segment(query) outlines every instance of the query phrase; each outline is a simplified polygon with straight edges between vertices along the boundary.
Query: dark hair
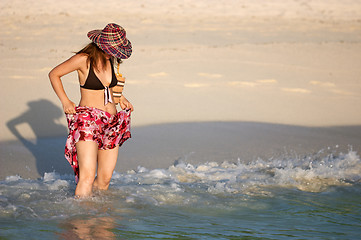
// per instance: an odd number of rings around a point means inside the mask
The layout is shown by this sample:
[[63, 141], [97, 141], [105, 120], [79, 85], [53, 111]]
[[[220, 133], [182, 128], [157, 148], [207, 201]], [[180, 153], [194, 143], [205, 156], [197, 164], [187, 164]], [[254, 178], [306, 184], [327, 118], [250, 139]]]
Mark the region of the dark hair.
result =
[[99, 48], [95, 43], [92, 42], [87, 45], [81, 50], [76, 53], [77, 54], [79, 54], [84, 53], [88, 55], [87, 63], [89, 63], [99, 72], [98, 66], [97, 63], [100, 60], [102, 64], [102, 66], [106, 66], [106, 59], [104, 53], [104, 51]]
[[[105, 66], [107, 61], [104, 54], [105, 52], [96, 45], [96, 44], [92, 42], [87, 45], [81, 50], [76, 53], [77, 54], [79, 54], [84, 53], [88, 55], [87, 63], [89, 63], [99, 72], [98, 66], [96, 63], [100, 60], [103, 66]], [[110, 57], [114, 64], [115, 62], [115, 61], [120, 64], [122, 63], [122, 60], [119, 58]]]

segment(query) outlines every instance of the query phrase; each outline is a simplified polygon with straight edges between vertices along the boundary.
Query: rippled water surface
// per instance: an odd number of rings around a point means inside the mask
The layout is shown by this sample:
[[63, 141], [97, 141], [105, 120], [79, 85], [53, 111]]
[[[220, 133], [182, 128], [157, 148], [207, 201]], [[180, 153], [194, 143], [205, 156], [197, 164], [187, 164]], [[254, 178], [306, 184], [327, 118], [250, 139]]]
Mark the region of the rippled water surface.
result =
[[246, 164], [240, 162], [219, 164], [212, 162], [196, 166], [180, 162], [166, 169], [157, 169], [151, 170], [140, 167], [135, 171], [114, 174], [109, 191], [95, 193], [94, 197], [84, 200], [77, 200], [72, 197], [75, 187], [73, 176], [61, 176], [55, 173], [48, 173], [38, 180], [28, 180], [15, 176], [10, 176], [0, 183], [0, 239], [243, 239], [357, 239], [361, 234], [361, 161], [356, 152], [350, 151], [345, 154], [326, 153], [302, 157], [288, 157], [266, 160], [259, 160]]

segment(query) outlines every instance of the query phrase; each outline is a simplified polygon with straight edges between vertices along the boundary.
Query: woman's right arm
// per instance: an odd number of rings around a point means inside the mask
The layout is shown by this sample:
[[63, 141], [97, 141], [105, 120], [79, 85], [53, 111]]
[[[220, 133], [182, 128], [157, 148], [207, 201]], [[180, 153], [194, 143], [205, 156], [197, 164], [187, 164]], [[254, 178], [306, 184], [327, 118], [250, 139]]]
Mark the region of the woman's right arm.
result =
[[51, 82], [51, 84], [55, 92], [59, 98], [61, 102], [63, 107], [63, 111], [68, 114], [72, 114], [76, 113], [75, 110], [75, 103], [70, 100], [67, 96], [64, 89], [61, 79], [61, 77], [67, 74], [76, 70], [79, 71], [84, 72], [84, 67], [86, 67], [86, 61], [87, 57], [83, 55], [79, 54], [77, 54], [70, 58], [64, 62], [57, 66], [49, 72], [49, 78]]

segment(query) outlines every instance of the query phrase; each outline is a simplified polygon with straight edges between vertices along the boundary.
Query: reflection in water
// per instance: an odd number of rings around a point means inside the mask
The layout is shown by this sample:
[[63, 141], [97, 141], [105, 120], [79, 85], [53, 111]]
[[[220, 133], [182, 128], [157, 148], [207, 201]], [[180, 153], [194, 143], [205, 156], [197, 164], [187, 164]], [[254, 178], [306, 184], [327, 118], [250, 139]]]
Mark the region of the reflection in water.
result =
[[72, 240], [75, 239], [88, 239], [86, 240], [93, 239], [115, 239], [116, 235], [114, 234], [113, 229], [115, 229], [115, 219], [109, 216], [97, 217], [94, 216], [80, 217], [79, 216], [71, 219], [67, 219], [65, 223], [61, 224], [61, 228], [64, 229], [64, 232], [59, 234], [62, 239]]
[[[123, 217], [117, 214], [123, 212], [119, 207], [122, 205], [118, 202], [119, 198], [119, 195], [114, 195], [108, 192], [99, 191], [95, 191], [93, 196], [89, 198], [79, 199], [74, 199], [70, 209], [74, 208], [71, 214], [65, 214], [66, 218], [58, 225], [61, 230], [58, 234], [61, 239], [67, 239], [71, 240], [76, 239], [94, 239], [98, 240], [119, 239], [116, 235], [118, 231], [122, 228], [119, 222]], [[115, 199], [117, 203], [114, 202]]]
[[[59, 173], [65, 173], [64, 168], [66, 162], [62, 161], [64, 152], [65, 137], [67, 133], [67, 128], [58, 122], [59, 118], [64, 117], [62, 110], [50, 101], [43, 99], [39, 100], [28, 102], [29, 109], [17, 117], [7, 122], [7, 126], [9, 129], [22, 143], [32, 154], [36, 158], [37, 171], [41, 177], [46, 172], [50, 172], [55, 170]], [[32, 130], [36, 137], [35, 141], [32, 141], [23, 136], [23, 134], [16, 127], [22, 124], [28, 124]], [[60, 139], [49, 138], [49, 137], [64, 136], [64, 138]]]

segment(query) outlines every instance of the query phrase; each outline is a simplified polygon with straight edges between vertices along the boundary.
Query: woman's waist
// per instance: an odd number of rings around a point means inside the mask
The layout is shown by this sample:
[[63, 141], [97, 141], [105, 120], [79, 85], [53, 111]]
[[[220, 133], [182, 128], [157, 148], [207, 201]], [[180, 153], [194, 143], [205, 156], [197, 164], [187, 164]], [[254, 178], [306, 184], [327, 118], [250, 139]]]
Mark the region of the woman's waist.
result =
[[105, 105], [104, 106], [104, 102], [99, 103], [98, 101], [88, 101], [81, 99], [80, 104], [79, 102], [79, 107], [85, 107], [97, 109], [108, 113], [112, 115], [113, 115], [117, 114], [117, 110], [115, 104], [113, 103], [109, 103]]

